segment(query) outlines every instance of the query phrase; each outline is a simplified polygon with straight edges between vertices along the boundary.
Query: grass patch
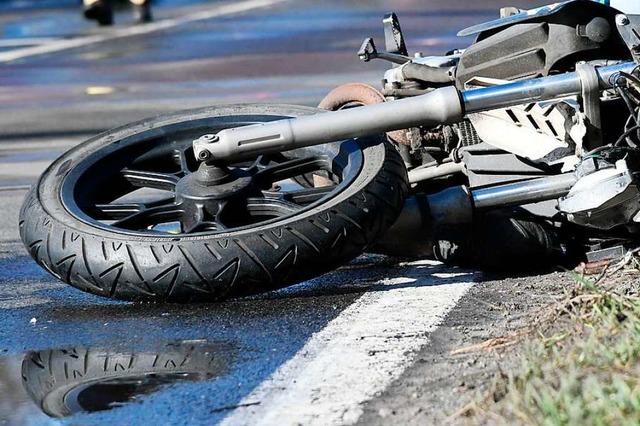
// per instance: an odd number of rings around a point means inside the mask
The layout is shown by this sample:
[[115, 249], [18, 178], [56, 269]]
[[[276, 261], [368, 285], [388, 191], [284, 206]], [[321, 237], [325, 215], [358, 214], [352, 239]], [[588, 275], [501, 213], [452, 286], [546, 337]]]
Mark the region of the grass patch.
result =
[[614, 275], [603, 274], [592, 282], [576, 274], [577, 285], [562, 302], [546, 310], [529, 328], [525, 338], [517, 337], [524, 349], [519, 353], [520, 367], [514, 372], [501, 373], [495, 382], [491, 394], [463, 409], [455, 418], [473, 423], [572, 425], [640, 425], [640, 296], [636, 289], [639, 278], [637, 270], [617, 270]]

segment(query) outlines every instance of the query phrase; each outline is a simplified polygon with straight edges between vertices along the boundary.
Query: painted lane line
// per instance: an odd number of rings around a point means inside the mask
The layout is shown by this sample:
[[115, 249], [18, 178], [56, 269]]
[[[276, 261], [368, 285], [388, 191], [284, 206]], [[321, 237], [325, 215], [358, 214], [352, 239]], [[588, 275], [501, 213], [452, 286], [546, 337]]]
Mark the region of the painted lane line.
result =
[[258, 425], [339, 425], [355, 423], [363, 413], [362, 404], [387, 388], [413, 361], [417, 351], [429, 341], [428, 335], [442, 322], [446, 314], [471, 287], [474, 278], [471, 274], [452, 273], [435, 262], [422, 261], [412, 263], [396, 270], [400, 278], [385, 279], [371, 291], [365, 294], [319, 332], [315, 334], [295, 356], [280, 367], [264, 382], [241, 401], [240, 405], [255, 404], [236, 410], [222, 421], [225, 426], [245, 424]]
[[0, 153], [11, 151], [16, 151], [20, 153], [34, 151], [43, 151], [60, 153], [69, 149], [88, 139], [95, 135], [90, 133], [79, 136], [74, 135], [67, 137], [52, 137], [48, 135], [40, 137], [21, 137], [14, 140], [8, 141], [0, 139]]
[[31, 185], [15, 185], [11, 186], [0, 186], [0, 192], [16, 191], [20, 191], [29, 190], [31, 187]]
[[23, 161], [10, 162], [0, 161], [0, 176], [14, 177], [31, 176], [37, 176], [45, 170], [55, 159], [51, 159], [49, 160]]
[[20, 38], [0, 39], [0, 48], [13, 47], [26, 46], [39, 45], [54, 42], [60, 40], [60, 38], [48, 37], [38, 37], [36, 38]]
[[0, 62], [8, 62], [33, 56], [47, 54], [113, 40], [156, 32], [182, 25], [217, 17], [226, 16], [268, 7], [288, 0], [249, 0], [222, 5], [217, 7], [176, 18], [162, 20], [139, 26], [123, 28], [116, 28], [108, 33], [70, 39], [59, 40], [48, 44], [18, 49], [0, 53]]

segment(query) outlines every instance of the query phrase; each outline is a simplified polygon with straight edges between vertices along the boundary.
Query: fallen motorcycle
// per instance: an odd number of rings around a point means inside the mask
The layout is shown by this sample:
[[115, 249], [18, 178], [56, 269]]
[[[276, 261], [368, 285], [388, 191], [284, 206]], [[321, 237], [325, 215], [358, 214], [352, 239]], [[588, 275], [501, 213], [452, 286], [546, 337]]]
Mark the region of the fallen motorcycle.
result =
[[[504, 265], [530, 254], [534, 264], [543, 260], [536, 251], [518, 251], [512, 235], [524, 236], [544, 254], [564, 254], [572, 244], [580, 247], [594, 259], [624, 248], [624, 241], [636, 239], [640, 230], [640, 193], [636, 176], [640, 166], [640, 15], [625, 14], [609, 6], [585, 0], [574, 0], [525, 11], [505, 7], [500, 19], [466, 29], [460, 35], [477, 35], [470, 47], [438, 57], [409, 56], [397, 17], [391, 13], [384, 18], [386, 52], [379, 51], [372, 39], [365, 40], [359, 53], [361, 60], [384, 59], [395, 64], [384, 75], [382, 92], [360, 83], [338, 87], [322, 101], [320, 109], [280, 105], [248, 105], [213, 107], [156, 117], [103, 133], [64, 153], [43, 174], [25, 198], [19, 223], [22, 240], [36, 262], [56, 277], [84, 291], [124, 300], [213, 301], [281, 288], [328, 272], [367, 250], [421, 254], [435, 253], [446, 261], [475, 259], [482, 266], [485, 253], [503, 252], [494, 258]], [[500, 230], [509, 225], [516, 233], [504, 236]]]

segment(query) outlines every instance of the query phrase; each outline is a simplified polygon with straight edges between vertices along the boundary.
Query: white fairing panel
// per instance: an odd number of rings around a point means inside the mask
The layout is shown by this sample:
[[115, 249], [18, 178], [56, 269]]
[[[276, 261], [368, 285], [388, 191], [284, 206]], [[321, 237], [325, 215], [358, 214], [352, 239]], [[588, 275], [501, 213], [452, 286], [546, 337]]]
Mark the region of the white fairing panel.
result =
[[622, 12], [628, 14], [640, 14], [640, 0], [610, 0], [609, 5]]

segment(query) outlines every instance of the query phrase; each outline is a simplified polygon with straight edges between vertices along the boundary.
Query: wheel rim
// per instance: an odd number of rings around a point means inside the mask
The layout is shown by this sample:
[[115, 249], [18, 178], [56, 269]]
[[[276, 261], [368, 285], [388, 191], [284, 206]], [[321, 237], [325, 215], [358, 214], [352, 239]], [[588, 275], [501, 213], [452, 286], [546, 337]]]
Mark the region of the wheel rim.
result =
[[143, 396], [155, 393], [163, 387], [183, 382], [199, 382], [208, 380], [216, 376], [212, 373], [202, 372], [177, 371], [175, 372], [151, 372], [135, 375], [124, 375], [112, 378], [95, 380], [76, 387], [63, 396], [63, 402], [66, 409], [65, 417], [80, 413], [90, 413], [110, 410], [128, 403], [136, 402]]
[[282, 221], [309, 211], [333, 198], [351, 184], [360, 172], [363, 162], [363, 153], [354, 141], [295, 151], [295, 157], [291, 153], [257, 157], [252, 161], [229, 165], [232, 176], [230, 181], [212, 185], [202, 185], [194, 179], [198, 171], [198, 164], [193, 155], [191, 141], [204, 133], [217, 132], [225, 128], [258, 123], [262, 120], [249, 118], [221, 123], [206, 119], [185, 121], [138, 133], [113, 142], [87, 155], [65, 178], [61, 190], [61, 199], [67, 211], [76, 218], [93, 226], [114, 232], [157, 237], [167, 236], [172, 237], [235, 232]]

